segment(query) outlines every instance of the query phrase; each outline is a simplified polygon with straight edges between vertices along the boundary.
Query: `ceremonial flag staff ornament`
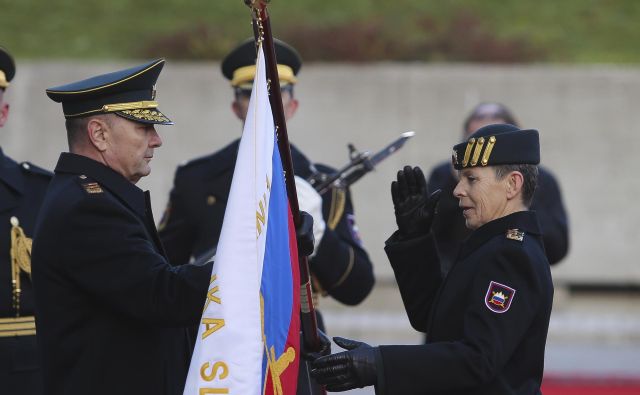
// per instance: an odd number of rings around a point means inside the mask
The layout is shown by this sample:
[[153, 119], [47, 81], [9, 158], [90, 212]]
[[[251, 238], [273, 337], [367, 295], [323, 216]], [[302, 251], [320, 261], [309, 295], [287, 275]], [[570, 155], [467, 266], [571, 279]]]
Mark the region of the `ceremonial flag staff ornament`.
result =
[[[252, 11], [253, 24], [256, 47], [261, 43], [264, 51], [267, 74], [267, 79], [269, 94], [269, 99], [273, 115], [278, 145], [284, 170], [287, 193], [294, 223], [298, 226], [301, 220], [294, 176], [293, 166], [282, 101], [273, 37], [267, 7], [268, 0], [243, 0]], [[307, 257], [299, 254], [301, 296], [300, 294], [302, 335], [305, 349], [313, 351], [319, 351], [321, 347], [318, 331], [316, 315], [312, 300], [312, 292], [309, 268]]]

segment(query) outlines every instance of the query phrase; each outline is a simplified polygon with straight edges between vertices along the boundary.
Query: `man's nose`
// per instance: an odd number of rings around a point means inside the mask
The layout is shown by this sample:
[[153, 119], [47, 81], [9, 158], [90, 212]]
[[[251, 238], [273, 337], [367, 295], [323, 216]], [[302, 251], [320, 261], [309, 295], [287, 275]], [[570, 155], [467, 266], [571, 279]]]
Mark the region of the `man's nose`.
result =
[[155, 129], [156, 128], [154, 128], [152, 136], [150, 143], [150, 146], [154, 148], [159, 147], [163, 144], [161, 143], [163, 143], [161, 138]]

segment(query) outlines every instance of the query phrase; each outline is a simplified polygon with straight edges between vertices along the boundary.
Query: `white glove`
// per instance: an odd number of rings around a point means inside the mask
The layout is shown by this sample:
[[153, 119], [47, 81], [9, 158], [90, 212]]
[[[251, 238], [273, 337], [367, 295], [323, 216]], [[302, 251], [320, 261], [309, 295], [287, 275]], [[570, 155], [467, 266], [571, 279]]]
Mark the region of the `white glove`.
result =
[[322, 212], [322, 199], [318, 192], [305, 180], [299, 176], [295, 176], [295, 180], [299, 206], [300, 210], [304, 211], [310, 214], [313, 218], [314, 251], [311, 257], [315, 256], [316, 252], [324, 234], [326, 227]]

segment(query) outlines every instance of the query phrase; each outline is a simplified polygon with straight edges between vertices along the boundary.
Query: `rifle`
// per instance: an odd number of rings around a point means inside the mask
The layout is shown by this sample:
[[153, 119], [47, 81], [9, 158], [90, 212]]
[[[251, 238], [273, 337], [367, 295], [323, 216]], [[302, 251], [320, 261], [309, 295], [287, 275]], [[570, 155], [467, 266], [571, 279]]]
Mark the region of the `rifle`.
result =
[[[368, 173], [375, 169], [376, 165], [383, 161], [398, 150], [403, 147], [407, 140], [416, 134], [412, 131], [401, 133], [400, 137], [392, 142], [384, 148], [373, 155], [369, 151], [361, 152], [357, 151], [352, 144], [348, 144], [350, 159], [349, 163], [334, 173], [330, 175], [319, 173], [312, 175], [308, 181], [318, 193], [322, 195], [333, 187], [345, 188], [351, 185]], [[196, 257], [192, 263], [197, 265], [201, 265], [205, 264], [215, 256], [218, 246], [214, 246]]]
[[372, 155], [369, 151], [361, 152], [357, 151], [353, 144], [348, 143], [350, 162], [346, 165], [334, 173], [330, 175], [321, 174], [317, 173], [308, 180], [317, 192], [321, 195], [328, 191], [331, 187], [345, 188], [351, 185], [357, 181], [370, 171], [374, 170], [375, 166], [404, 146], [406, 141], [416, 134], [412, 130], [401, 134], [399, 138], [395, 140], [378, 152]]

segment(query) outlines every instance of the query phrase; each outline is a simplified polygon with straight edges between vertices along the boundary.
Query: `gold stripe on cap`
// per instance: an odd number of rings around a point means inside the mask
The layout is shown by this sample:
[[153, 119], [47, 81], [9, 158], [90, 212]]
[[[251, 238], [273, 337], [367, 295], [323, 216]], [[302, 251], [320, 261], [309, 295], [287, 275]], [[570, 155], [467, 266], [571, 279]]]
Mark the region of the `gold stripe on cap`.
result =
[[4, 72], [4, 71], [0, 70], [0, 88], [5, 88], [9, 86], [11, 84], [6, 80], [6, 76]]
[[[253, 81], [255, 77], [256, 69], [256, 65], [250, 65], [248, 66], [240, 67], [234, 71], [233, 76], [231, 82], [231, 86], [236, 87], [249, 82], [249, 83]], [[297, 82], [297, 78], [296, 78], [292, 68], [286, 65], [282, 64], [278, 64], [277, 66], [280, 83], [282, 85], [290, 84], [294, 84]]]
[[480, 137], [478, 140], [474, 150], [473, 156], [471, 161], [470, 166], [475, 166], [477, 163], [484, 145], [485, 141], [484, 137]]
[[482, 166], [486, 166], [488, 163], [492, 150], [493, 149], [496, 142], [496, 138], [495, 136], [491, 136], [488, 141], [487, 146], [482, 157], [481, 164]]
[[157, 108], [159, 104], [155, 101], [137, 101], [139, 102], [116, 103], [111, 104], [107, 104], [102, 107], [102, 111], [109, 112], [114, 112], [126, 110], [140, 109], [144, 109]]
[[466, 167], [469, 161], [470, 153], [471, 155], [472, 148], [476, 141], [476, 139], [475, 138], [471, 138], [468, 142], [465, 152], [462, 165], [464, 166], [462, 167]]
[[159, 107], [157, 101], [140, 101], [138, 102], [120, 103], [105, 105], [97, 109], [87, 111], [79, 113], [73, 114], [64, 114], [66, 118], [70, 118], [82, 116], [95, 113], [110, 112], [114, 112], [127, 110], [132, 109], [146, 109]]

